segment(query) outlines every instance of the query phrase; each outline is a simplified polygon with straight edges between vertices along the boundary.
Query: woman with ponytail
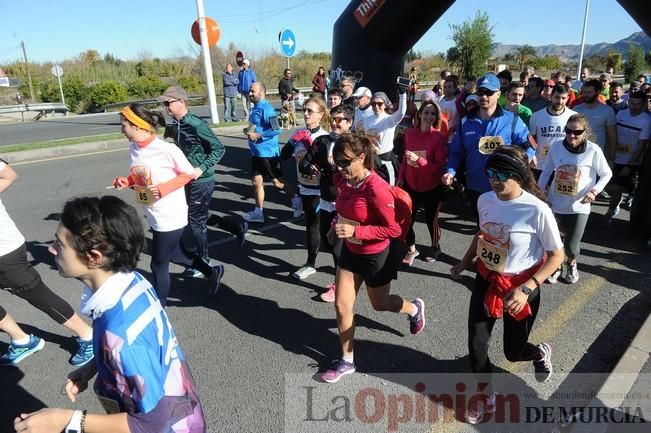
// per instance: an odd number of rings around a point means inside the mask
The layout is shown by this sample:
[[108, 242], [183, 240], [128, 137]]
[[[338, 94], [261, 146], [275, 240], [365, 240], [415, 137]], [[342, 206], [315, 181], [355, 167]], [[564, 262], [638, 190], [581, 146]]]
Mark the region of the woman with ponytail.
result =
[[414, 335], [421, 332], [425, 327], [424, 302], [418, 298], [410, 303], [399, 296], [390, 294], [391, 281], [397, 278], [398, 265], [404, 253], [397, 242], [391, 241], [401, 235], [401, 228], [396, 220], [393, 195], [388, 184], [374, 170], [375, 153], [373, 144], [368, 137], [349, 134], [343, 134], [336, 140], [333, 151], [334, 162], [338, 170], [333, 179], [338, 191], [336, 202], [337, 218], [329, 235], [344, 240], [336, 272], [335, 291], [335, 304], [340, 341], [341, 355], [321, 377], [323, 381], [330, 383], [337, 382], [345, 375], [354, 373], [353, 341], [355, 329], [354, 312], [354, 303], [361, 284], [365, 283], [370, 301], [375, 311], [388, 311], [409, 315], [410, 331]]
[[489, 383], [488, 393], [489, 397], [470, 406], [466, 412], [466, 420], [473, 424], [480, 422], [485, 414], [489, 414], [495, 411], [495, 396], [491, 383], [492, 366], [488, 356], [488, 349], [491, 333], [496, 320], [502, 318], [504, 323], [504, 352], [507, 359], [512, 362], [533, 361], [536, 379], [540, 382], [546, 382], [552, 374], [551, 347], [548, 343], [534, 345], [528, 341], [541, 301], [541, 284], [558, 268], [564, 257], [562, 240], [551, 209], [546, 203], [544, 194], [536, 183], [523, 150], [515, 146], [503, 146], [495, 151], [487, 160], [485, 169], [492, 191], [483, 194], [478, 198], [479, 230], [461, 262], [452, 268], [451, 272], [454, 279], [476, 259], [477, 273], [470, 301], [468, 325], [468, 342], [472, 371]]
[[185, 251], [180, 244], [184, 229], [188, 222], [188, 208], [183, 187], [196, 177], [195, 170], [183, 153], [176, 145], [158, 138], [156, 134], [157, 126], [165, 127], [165, 119], [161, 113], [149, 111], [141, 105], [131, 103], [120, 112], [122, 133], [130, 140], [131, 167], [129, 176], [115, 178], [113, 186], [117, 189], [130, 188], [134, 190], [136, 202], [142, 205], [145, 212], [145, 217], [153, 232], [151, 259], [151, 268], [153, 275], [153, 283], [161, 303], [164, 307], [170, 288], [169, 262], [198, 270], [210, 280], [210, 295], [216, 295], [224, 269], [222, 265], [212, 267], [199, 255]]

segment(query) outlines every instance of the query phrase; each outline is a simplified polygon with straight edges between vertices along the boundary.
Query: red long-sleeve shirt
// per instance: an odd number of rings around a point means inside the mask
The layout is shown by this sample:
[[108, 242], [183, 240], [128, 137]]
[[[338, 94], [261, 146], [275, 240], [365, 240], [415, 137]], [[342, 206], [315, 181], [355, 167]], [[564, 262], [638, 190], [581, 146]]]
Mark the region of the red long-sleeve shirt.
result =
[[422, 132], [419, 128], [411, 128], [406, 131], [404, 139], [404, 150], [418, 153], [422, 156], [414, 163], [417, 165], [411, 165], [407, 157], [403, 156], [398, 178], [399, 182], [405, 182], [409, 189], [418, 192], [422, 192], [431, 190], [437, 187], [441, 182], [441, 178], [445, 171], [447, 163], [447, 139], [445, 135], [439, 131], [433, 128], [426, 132]]
[[389, 246], [390, 238], [397, 238], [401, 233], [401, 229], [395, 218], [394, 199], [387, 182], [374, 172], [369, 175], [358, 187], [351, 186], [338, 172], [334, 176], [334, 181], [338, 191], [336, 202], [336, 209], [339, 216], [339, 223], [346, 222], [356, 225], [354, 237], [345, 239], [347, 248], [354, 254], [367, 255], [379, 253]]

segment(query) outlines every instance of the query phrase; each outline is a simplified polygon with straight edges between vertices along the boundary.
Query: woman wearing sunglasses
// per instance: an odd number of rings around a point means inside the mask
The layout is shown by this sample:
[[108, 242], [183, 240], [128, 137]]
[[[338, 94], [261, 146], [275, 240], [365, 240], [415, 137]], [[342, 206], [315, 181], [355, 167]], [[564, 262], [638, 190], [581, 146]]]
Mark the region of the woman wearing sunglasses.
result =
[[400, 236], [401, 230], [395, 218], [394, 199], [388, 185], [374, 170], [374, 146], [368, 137], [344, 133], [335, 143], [333, 155], [338, 172], [334, 177], [334, 182], [339, 191], [336, 201], [338, 217], [333, 229], [335, 235], [344, 241], [336, 272], [335, 303], [342, 358], [334, 361], [330, 368], [321, 376], [323, 381], [330, 383], [338, 382], [344, 375], [353, 374], [356, 370], [353, 354], [353, 339], [355, 330], [354, 307], [356, 296], [362, 284], [366, 284], [368, 296], [374, 309], [378, 311], [389, 311], [409, 315], [410, 331], [414, 335], [421, 332], [425, 325], [424, 302], [418, 298], [410, 302], [390, 293], [391, 280], [396, 279], [398, 264], [404, 251], [392, 239]]
[[447, 165], [447, 137], [438, 130], [441, 120], [441, 112], [439, 106], [433, 100], [422, 104], [418, 111], [416, 127], [408, 129], [405, 134], [405, 148], [398, 178], [398, 184], [406, 189], [412, 200], [412, 224], [407, 235], [406, 241], [409, 248], [403, 260], [404, 264], [411, 266], [415, 258], [419, 256], [419, 252], [416, 248], [415, 233], [413, 229], [416, 213], [421, 203], [425, 209], [425, 220], [430, 236], [432, 248], [432, 252], [425, 261], [436, 261], [441, 251], [439, 243], [441, 232], [438, 222], [438, 214], [442, 198], [442, 190], [441, 179]]
[[482, 194], [478, 200], [479, 222], [480, 229], [461, 262], [450, 269], [454, 279], [476, 259], [477, 274], [470, 301], [468, 325], [468, 341], [472, 371], [488, 382], [487, 398], [468, 408], [465, 416], [470, 423], [478, 423], [485, 414], [495, 412], [495, 394], [491, 384], [492, 366], [488, 356], [489, 339], [496, 320], [503, 318], [505, 357], [512, 362], [533, 361], [536, 379], [540, 382], [546, 382], [552, 374], [551, 347], [548, 343], [534, 345], [528, 341], [541, 301], [540, 284], [555, 271], [563, 260], [563, 245], [556, 222], [550, 208], [545, 202], [544, 194], [536, 184], [525, 153], [518, 147], [506, 146], [498, 149], [488, 158], [485, 169], [492, 191]]
[[[580, 252], [580, 244], [591, 210], [591, 204], [599, 193], [605, 188], [612, 176], [612, 172], [600, 147], [587, 139], [589, 132], [587, 117], [582, 114], [574, 114], [569, 118], [565, 128], [565, 137], [563, 141], [553, 143], [550, 147], [548, 156], [542, 168], [542, 173], [538, 183], [541, 188], [546, 186], [553, 173], [554, 178], [548, 193], [548, 197], [557, 220], [564, 234], [564, 242], [566, 259], [564, 280], [572, 285], [580, 280], [576, 262]], [[549, 282], [555, 283], [562, 274], [561, 268], [549, 278]]]

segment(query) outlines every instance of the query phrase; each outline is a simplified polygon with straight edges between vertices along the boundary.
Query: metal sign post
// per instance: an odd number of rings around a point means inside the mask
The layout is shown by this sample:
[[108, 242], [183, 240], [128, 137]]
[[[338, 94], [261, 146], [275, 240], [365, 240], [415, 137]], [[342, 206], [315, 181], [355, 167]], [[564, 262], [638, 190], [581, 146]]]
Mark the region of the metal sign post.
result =
[[205, 71], [211, 117], [211, 121], [215, 124], [219, 123], [219, 117], [217, 108], [215, 91], [213, 75], [209, 48], [208, 41], [208, 37], [206, 31], [206, 24], [203, 0], [196, 0], [200, 34], [201, 45]]
[[54, 65], [51, 69], [51, 73], [57, 78], [60, 91], [61, 101], [65, 106], [65, 102], [64, 93], [62, 87], [61, 77], [63, 74], [63, 70], [61, 66], [59, 65]]
[[296, 50], [296, 39], [294, 34], [292, 30], [288, 29], [283, 29], [279, 35], [279, 39], [281, 51], [286, 58], [287, 62], [287, 68], [290, 69], [290, 57], [294, 57]]

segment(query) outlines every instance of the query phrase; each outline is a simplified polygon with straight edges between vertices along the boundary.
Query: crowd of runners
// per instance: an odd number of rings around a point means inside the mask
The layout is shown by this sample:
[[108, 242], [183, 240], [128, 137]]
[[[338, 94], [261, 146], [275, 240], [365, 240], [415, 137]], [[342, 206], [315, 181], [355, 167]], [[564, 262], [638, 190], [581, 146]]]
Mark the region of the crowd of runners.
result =
[[[207, 294], [216, 296], [226, 267], [210, 261], [206, 228], [213, 224], [233, 234], [242, 246], [250, 224], [264, 224], [265, 181], [286, 193], [295, 219], [304, 215], [306, 260], [291, 276], [303, 280], [316, 273], [316, 257], [321, 250], [330, 253], [336, 272], [319, 297], [334, 307], [341, 344], [335, 360], [319, 377], [331, 384], [356, 371], [354, 345], [356, 296], [363, 284], [374, 310], [406, 314], [411, 334], [418, 335], [426, 328], [426, 307], [423, 299], [406, 300], [390, 292], [401, 266], [409, 267], [420, 254], [433, 263], [445, 248], [445, 237], [438, 222], [439, 211], [449, 199], [463, 200], [470, 208], [477, 231], [460, 261], [449, 270], [454, 280], [467, 270], [476, 271], [468, 313], [468, 347], [472, 371], [488, 382], [487, 397], [467, 408], [466, 421], [476, 423], [496, 409], [487, 346], [496, 320], [504, 320], [504, 355], [510, 362], [531, 362], [538, 382], [548, 381], [553, 372], [551, 343], [528, 341], [541, 303], [540, 293], [545, 283], [578, 283], [581, 240], [595, 199], [609, 202], [601, 224], [607, 228], [623, 206], [631, 210], [631, 224], [647, 247], [651, 248], [651, 195], [651, 152], [646, 151], [651, 134], [651, 85], [642, 78], [627, 89], [607, 71], [592, 79], [586, 69], [576, 81], [560, 71], [544, 79], [527, 67], [515, 82], [509, 70], [461, 82], [458, 77], [445, 70], [434, 88], [417, 93], [417, 71], [412, 68], [407, 81], [397, 85], [397, 100], [344, 78], [336, 82], [319, 70], [314, 93], [302, 101], [304, 127], [296, 127], [286, 144], [279, 141], [282, 124], [279, 111], [267, 100], [265, 84], [250, 77], [245, 102], [248, 124], [244, 129], [250, 150], [253, 209], [237, 222], [209, 213], [215, 185], [215, 169], [226, 150], [207, 124], [188, 110], [188, 94], [178, 86], [168, 88], [159, 99], [173, 121], [167, 123], [163, 113], [132, 103], [120, 112], [122, 132], [130, 141], [130, 160], [114, 180], [114, 189], [132, 191], [151, 231], [151, 282], [136, 271], [145, 243], [145, 231], [136, 209], [116, 196], [74, 198], [65, 204], [50, 250], [61, 276], [82, 281], [81, 313], [92, 320], [92, 329], [75, 313], [74, 309], [50, 290], [27, 260], [25, 240], [0, 202], [0, 284], [72, 331], [79, 346], [70, 363], [78, 368], [69, 375], [65, 390], [72, 402], [96, 375], [95, 391], [107, 414], [101, 415], [79, 410], [48, 409], [16, 415], [15, 427], [18, 432], [205, 432], [205, 421], [192, 376], [164, 308], [171, 287], [170, 262], [185, 266], [184, 277], [205, 279]], [[25, 333], [8, 312], [0, 307], [0, 329], [11, 337], [8, 351], [0, 357], [0, 365], [15, 365], [44, 347], [42, 338]], [[291, 70], [286, 69], [280, 84], [284, 108], [293, 111]], [[7, 162], [0, 161], [0, 193], [16, 181], [16, 174]], [[417, 250], [414, 223], [420, 215], [430, 234], [425, 247]], [[226, 108], [234, 121], [235, 113], [232, 102]]]

